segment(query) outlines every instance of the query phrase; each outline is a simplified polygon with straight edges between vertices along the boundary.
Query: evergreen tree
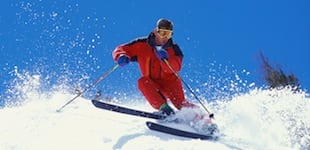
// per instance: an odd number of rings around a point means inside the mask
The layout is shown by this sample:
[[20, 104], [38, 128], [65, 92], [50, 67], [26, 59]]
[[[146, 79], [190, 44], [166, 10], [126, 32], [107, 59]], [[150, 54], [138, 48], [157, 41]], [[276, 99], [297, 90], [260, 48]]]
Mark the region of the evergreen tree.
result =
[[268, 84], [270, 88], [282, 88], [288, 86], [289, 86], [295, 89], [295, 90], [299, 90], [300, 88], [300, 86], [298, 78], [292, 73], [288, 75], [285, 74], [283, 70], [279, 67], [278, 68], [274, 68], [270, 65], [268, 61], [264, 56], [262, 52], [260, 50], [260, 57], [262, 61], [262, 67], [264, 71], [264, 78], [265, 80]]

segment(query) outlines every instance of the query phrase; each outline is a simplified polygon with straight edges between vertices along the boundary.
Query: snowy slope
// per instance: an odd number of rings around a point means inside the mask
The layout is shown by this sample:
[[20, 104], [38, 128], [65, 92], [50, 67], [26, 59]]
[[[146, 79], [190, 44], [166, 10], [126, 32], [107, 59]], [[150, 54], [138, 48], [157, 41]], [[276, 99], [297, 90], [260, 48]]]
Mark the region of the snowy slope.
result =
[[[247, 149], [308, 149], [310, 142], [309, 132], [310, 124], [309, 116], [310, 104], [309, 99], [302, 93], [294, 94], [288, 90], [275, 91], [259, 90], [254, 90], [249, 93], [241, 96], [235, 97], [230, 101], [225, 102], [219, 101], [210, 105], [215, 113], [216, 120], [221, 130], [226, 135], [220, 141], [215, 142], [196, 140], [178, 137], [152, 131], [148, 130], [144, 123], [147, 119], [120, 114], [99, 109], [93, 107], [90, 101], [82, 98], [79, 98], [71, 104], [66, 107], [63, 112], [59, 113], [54, 111], [75, 95], [66, 94], [62, 92], [54, 93], [47, 96], [43, 94], [32, 93], [32, 98], [25, 100], [21, 106], [7, 107], [0, 109], [0, 116], [1, 120], [0, 129], [0, 150], [19, 149], [33, 150], [50, 149], [119, 149], [155, 149], [230, 149], [234, 148]], [[143, 110], [151, 110], [147, 104], [140, 101], [139, 103], [122, 104]]]
[[54, 112], [56, 107], [57, 109], [59, 103], [59, 99], [66, 99], [70, 98], [70, 95], [55, 94], [50, 100], [35, 101], [25, 104], [24, 106], [12, 108], [6, 108], [2, 110], [0, 114], [3, 122], [0, 126], [1, 139], [0, 144], [0, 149], [86, 149], [131, 149], [142, 146], [142, 149], [155, 148], [183, 148], [190, 149], [194, 143], [196, 148], [201, 147], [209, 146], [223, 148], [224, 146], [220, 144], [202, 141], [184, 139], [153, 132], [148, 130], [145, 125], [145, 119], [123, 115], [101, 110], [93, 107], [89, 101], [82, 99], [78, 99], [61, 113]]

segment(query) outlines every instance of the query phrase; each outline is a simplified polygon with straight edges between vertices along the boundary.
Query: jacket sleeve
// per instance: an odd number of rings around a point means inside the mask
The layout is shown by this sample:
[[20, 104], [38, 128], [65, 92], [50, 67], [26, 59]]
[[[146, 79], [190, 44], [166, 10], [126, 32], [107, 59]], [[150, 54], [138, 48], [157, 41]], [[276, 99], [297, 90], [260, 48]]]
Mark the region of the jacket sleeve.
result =
[[129, 57], [127, 53], [128, 53], [127, 50], [128, 52], [128, 47], [127, 49], [125, 45], [119, 45], [119, 47], [118, 45], [112, 53], [113, 60], [116, 61], [118, 60], [119, 56], [123, 55], [127, 55]]
[[[168, 62], [168, 64], [166, 64], [163, 60], [161, 63], [162, 69], [163, 67], [164, 72], [169, 73], [175, 73], [173, 72], [174, 70], [175, 72], [179, 72], [181, 70], [183, 57], [182, 51], [180, 49], [178, 45], [174, 45], [172, 51], [168, 51], [169, 55]], [[168, 65], [170, 65], [172, 67], [173, 71], [172, 70], [170, 68]]]
[[128, 43], [117, 46], [113, 52], [112, 51], [112, 56], [115, 61], [117, 61], [118, 60], [119, 56], [124, 55], [128, 56], [130, 59], [131, 60], [136, 56], [138, 48], [136, 48], [139, 44], [141, 40], [137, 39], [137, 40], [132, 41]]

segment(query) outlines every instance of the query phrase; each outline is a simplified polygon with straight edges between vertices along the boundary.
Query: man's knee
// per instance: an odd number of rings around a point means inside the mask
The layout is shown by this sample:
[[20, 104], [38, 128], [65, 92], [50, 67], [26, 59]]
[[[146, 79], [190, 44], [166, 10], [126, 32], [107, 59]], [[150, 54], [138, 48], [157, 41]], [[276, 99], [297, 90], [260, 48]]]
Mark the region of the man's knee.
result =
[[158, 91], [160, 89], [158, 84], [154, 82], [151, 78], [147, 77], [141, 77], [138, 81], [138, 87], [140, 91], [143, 90], [153, 90]]
[[138, 81], [138, 86], [139, 90], [141, 90], [146, 89], [144, 88], [150, 85], [148, 84], [152, 84], [150, 78], [146, 77], [141, 77]]

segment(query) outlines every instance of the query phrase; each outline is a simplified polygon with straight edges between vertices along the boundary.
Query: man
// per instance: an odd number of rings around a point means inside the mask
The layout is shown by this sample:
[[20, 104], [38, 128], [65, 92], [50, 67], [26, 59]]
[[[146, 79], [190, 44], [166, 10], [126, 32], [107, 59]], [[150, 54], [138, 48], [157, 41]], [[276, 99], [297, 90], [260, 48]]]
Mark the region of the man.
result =
[[138, 81], [138, 87], [149, 103], [152, 107], [158, 110], [162, 113], [166, 115], [174, 114], [174, 111], [167, 103], [168, 98], [175, 107], [175, 108], [180, 109], [185, 106], [190, 107], [195, 106], [188, 102], [185, 98], [181, 80], [176, 76], [175, 72], [180, 72], [182, 65], [183, 53], [177, 44], [173, 42], [172, 38], [173, 32], [173, 24], [170, 20], [166, 19], [158, 19], [156, 28], [146, 37], [139, 38], [126, 44], [121, 45], [117, 47], [113, 52], [113, 58], [120, 66], [124, 66], [131, 62], [138, 62], [140, 70], [142, 77]]

